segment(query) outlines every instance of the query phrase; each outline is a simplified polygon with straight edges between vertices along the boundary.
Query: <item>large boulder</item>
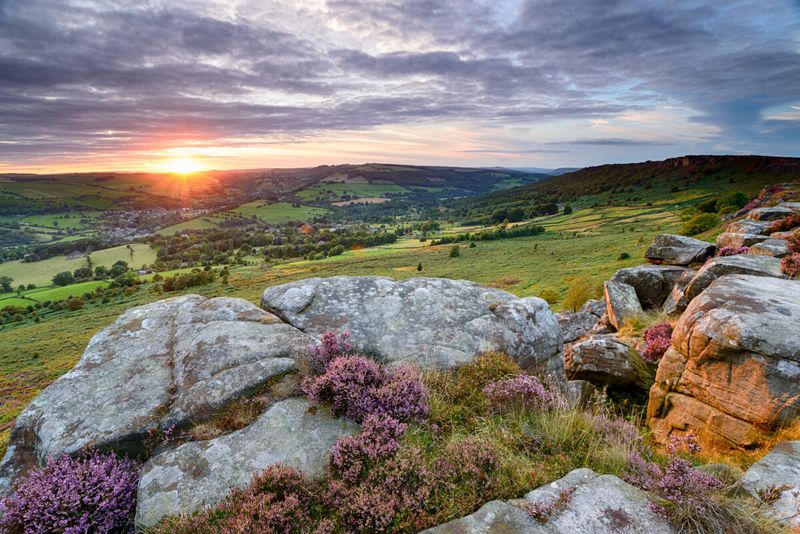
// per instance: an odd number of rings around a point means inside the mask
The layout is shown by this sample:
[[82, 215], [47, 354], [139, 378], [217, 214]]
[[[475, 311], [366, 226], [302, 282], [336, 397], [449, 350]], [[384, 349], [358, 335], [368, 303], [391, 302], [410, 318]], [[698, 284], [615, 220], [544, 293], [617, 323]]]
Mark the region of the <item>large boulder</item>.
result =
[[729, 248], [733, 248], [748, 247], [761, 242], [767, 240], [769, 236], [757, 234], [733, 233], [726, 232], [719, 235], [716, 241], [718, 249]]
[[800, 202], [794, 201], [790, 202], [782, 202], [777, 205], [777, 207], [789, 209], [796, 213], [800, 213]]
[[585, 303], [578, 312], [573, 312], [565, 311], [558, 314], [557, 319], [560, 329], [561, 327], [564, 343], [572, 342], [584, 336], [588, 333], [597, 325], [604, 313], [606, 308], [604, 300], [590, 300]]
[[625, 283], [612, 281], [608, 281], [604, 283], [604, 296], [606, 304], [606, 312], [610, 323], [614, 328], [619, 329], [625, 320], [643, 313], [643, 311], [635, 289], [630, 285]]
[[657, 441], [666, 442], [673, 432], [694, 432], [705, 445], [718, 448], [753, 448], [768, 438], [772, 430], [796, 418], [800, 404], [797, 384], [800, 377], [800, 339], [797, 326], [800, 322], [800, 283], [782, 279], [743, 275], [728, 275], [715, 281], [690, 303], [674, 328], [671, 347], [660, 361], [655, 383], [651, 389], [648, 410], [649, 424]]
[[670, 234], [658, 234], [645, 253], [645, 258], [652, 263], [684, 266], [701, 262], [714, 254], [715, 250], [714, 244], [689, 237]]
[[800, 528], [800, 441], [782, 442], [775, 446], [773, 450], [750, 467], [745, 473], [740, 481], [741, 486], [755, 497], [759, 497], [759, 492], [778, 490], [779, 495], [775, 501], [770, 503], [771, 517], [796, 530]]
[[715, 280], [723, 276], [731, 274], [744, 274], [758, 276], [784, 278], [780, 266], [780, 260], [772, 257], [752, 255], [733, 255], [713, 258], [702, 267], [686, 287], [684, 294], [688, 303], [697, 296]]
[[23, 410], [12, 429], [8, 450], [0, 466], [0, 495], [8, 491], [13, 478], [35, 466], [42, 465], [48, 457], [74, 453], [87, 446], [113, 449], [123, 453], [139, 455], [144, 452], [143, 440], [151, 430], [185, 426], [233, 400], [247, 394], [274, 377], [296, 369], [293, 357], [312, 340], [294, 327], [284, 324], [276, 317], [241, 299], [223, 298], [208, 299], [194, 294], [157, 302], [128, 310], [112, 324], [94, 336], [74, 368], [50, 385]]
[[663, 304], [662, 309], [666, 314], [671, 315], [683, 312], [688, 304], [685, 294], [686, 288], [699, 271], [690, 269], [682, 273], [676, 281], [670, 293]]
[[748, 255], [759, 255], [768, 256], [776, 258], [782, 258], [787, 255], [789, 252], [786, 239], [773, 239], [771, 238], [750, 247], [748, 251]]
[[623, 387], [636, 387], [646, 390], [653, 383], [644, 361], [636, 351], [612, 335], [602, 335], [591, 337], [566, 346], [564, 358], [566, 375], [570, 379], [585, 380], [604, 385]]
[[[611, 534], [666, 534], [676, 532], [668, 523], [650, 510], [648, 497], [645, 492], [612, 475], [600, 475], [587, 468], [581, 468], [572, 471], [559, 480], [530, 492], [522, 499], [506, 501], [491, 501], [472, 514], [424, 531], [428, 534], [486, 534], [490, 533], [519, 534], [560, 534], [564, 533]], [[528, 510], [533, 504], [542, 507], [552, 506], [552, 512], [541, 521], [532, 517]], [[565, 499], [560, 497], [563, 493], [570, 496]], [[560, 505], [554, 505], [561, 499]]]
[[343, 419], [333, 419], [327, 409], [319, 408], [310, 413], [310, 404], [306, 399], [294, 398], [276, 403], [244, 429], [211, 440], [189, 442], [153, 457], [143, 467], [138, 490], [136, 524], [141, 528], [151, 527], [166, 516], [192, 512], [219, 502], [234, 488], [247, 485], [254, 476], [273, 464], [279, 463], [296, 468], [314, 478], [324, 474], [332, 445], [341, 437], [358, 433], [358, 426]]
[[619, 282], [627, 284], [634, 288], [643, 309], [647, 310], [660, 308], [670, 294], [677, 281], [683, 274], [692, 270], [682, 266], [660, 265], [643, 265], [639, 266], [621, 269], [611, 278], [611, 282]]
[[745, 234], [768, 235], [771, 224], [771, 221], [756, 221], [748, 219], [743, 219], [729, 224], [726, 230], [727, 233]]
[[446, 369], [472, 361], [480, 352], [497, 351], [507, 353], [524, 368], [541, 373], [550, 373], [558, 380], [564, 380], [561, 356], [562, 334], [555, 317], [545, 301], [534, 297], [520, 298], [500, 290], [487, 288], [468, 281], [433, 278], [414, 278], [402, 281], [381, 277], [339, 277], [313, 278], [268, 288], [262, 295], [261, 305], [304, 332], [317, 336], [326, 331], [350, 331], [355, 347], [388, 363], [413, 362], [425, 368]]
[[786, 207], [781, 207], [777, 206], [775, 207], [771, 207], [757, 208], [750, 211], [747, 217], [752, 220], [759, 221], [773, 221], [785, 217], [794, 213], [793, 209]]

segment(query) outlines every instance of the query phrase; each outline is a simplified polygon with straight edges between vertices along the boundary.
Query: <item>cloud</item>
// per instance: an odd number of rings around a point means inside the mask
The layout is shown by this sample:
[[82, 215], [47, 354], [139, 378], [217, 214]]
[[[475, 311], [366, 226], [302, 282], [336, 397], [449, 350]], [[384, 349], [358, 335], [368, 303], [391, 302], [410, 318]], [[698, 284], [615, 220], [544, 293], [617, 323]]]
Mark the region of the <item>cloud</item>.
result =
[[[718, 134], [702, 146], [725, 145], [798, 154], [798, 128], [765, 112], [776, 107], [798, 106], [800, 91], [800, 8], [790, 0], [712, 2], [696, 0], [586, 0], [567, 9], [561, 0], [474, 1], [305, 0], [301, 2], [194, 0], [181, 3], [122, 3], [99, 0], [0, 0], [0, 142], [0, 152], [5, 162], [41, 161], [70, 154], [118, 154], [192, 142], [226, 143], [230, 138], [315, 139], [343, 130], [367, 130], [381, 126], [431, 124], [453, 120], [512, 127], [518, 123], [538, 128], [539, 153], [558, 145], [636, 148], [675, 146], [675, 150], [703, 147], [649, 140], [666, 132], [642, 130], [641, 136], [547, 141], [549, 133], [576, 119], [605, 125], [621, 116], [675, 103], [694, 111], [692, 121], [714, 126]], [[517, 153], [511, 145], [497, 153]]]

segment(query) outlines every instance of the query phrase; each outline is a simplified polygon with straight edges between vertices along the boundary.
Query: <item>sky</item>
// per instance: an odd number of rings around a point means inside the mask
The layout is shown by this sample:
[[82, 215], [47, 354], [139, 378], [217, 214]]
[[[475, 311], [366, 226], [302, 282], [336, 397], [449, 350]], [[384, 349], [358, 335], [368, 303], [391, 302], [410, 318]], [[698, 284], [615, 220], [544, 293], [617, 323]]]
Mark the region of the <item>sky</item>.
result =
[[166, 170], [179, 164], [204, 168], [300, 167], [321, 164], [376, 162], [474, 166], [567, 167], [661, 159], [685, 154], [763, 154], [800, 156], [800, 0], [639, 0], [395, 0], [167, 0], [109, 1], [87, 0], [0, 0], [0, 172], [52, 172], [86, 170]]

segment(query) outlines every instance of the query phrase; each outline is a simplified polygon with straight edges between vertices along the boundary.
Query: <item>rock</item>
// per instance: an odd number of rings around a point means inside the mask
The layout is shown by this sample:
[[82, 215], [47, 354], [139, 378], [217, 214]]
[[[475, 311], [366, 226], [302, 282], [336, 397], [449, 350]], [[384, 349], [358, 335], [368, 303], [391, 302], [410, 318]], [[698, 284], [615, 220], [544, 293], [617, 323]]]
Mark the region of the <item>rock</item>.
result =
[[590, 382], [585, 380], [569, 380], [566, 385], [565, 396], [570, 406], [577, 407], [583, 407], [589, 404], [591, 400], [597, 392], [597, 388]]
[[223, 298], [207, 299], [194, 294], [157, 302], [128, 310], [112, 324], [94, 336], [74, 368], [50, 385], [21, 412], [11, 433], [9, 448], [0, 467], [0, 494], [7, 492], [13, 478], [34, 466], [42, 465], [48, 457], [74, 453], [87, 446], [115, 449], [119, 452], [138, 455], [144, 451], [143, 441], [150, 429], [187, 426], [190, 420], [200, 419], [215, 409], [251, 391], [274, 377], [296, 369], [293, 356], [312, 340], [298, 330], [281, 322], [278, 318], [241, 299]]
[[313, 478], [324, 474], [332, 445], [341, 437], [358, 433], [358, 426], [343, 419], [335, 419], [322, 407], [308, 414], [309, 403], [306, 399], [293, 398], [276, 403], [244, 429], [211, 440], [190, 442], [151, 458], [143, 467], [138, 490], [136, 518], [137, 527], [145, 529], [154, 525], [164, 517], [182, 512], [189, 513], [219, 502], [234, 488], [247, 485], [254, 476], [273, 464], [280, 463], [300, 470]]
[[744, 275], [729, 275], [718, 279], [693, 300], [675, 325], [670, 348], [660, 362], [648, 404], [648, 419], [655, 438], [665, 443], [673, 432], [694, 432], [705, 446], [724, 449], [754, 448], [769, 437], [773, 429], [796, 418], [800, 406], [797, 385], [800, 374], [800, 339], [797, 326], [800, 322], [800, 283], [776, 278]]
[[777, 205], [777, 207], [789, 209], [796, 213], [800, 213], [800, 202], [782, 202]]
[[745, 274], [759, 276], [783, 278], [784, 276], [780, 269], [780, 260], [771, 257], [751, 255], [732, 255], [734, 256], [715, 257], [704, 265], [686, 287], [685, 294], [687, 301], [691, 301], [716, 279], [729, 274]]
[[643, 309], [647, 310], [660, 308], [670, 294], [677, 280], [685, 273], [692, 270], [685, 267], [665, 265], [642, 265], [636, 267], [621, 269], [612, 277], [610, 281], [625, 283], [634, 288]]
[[[589, 534], [664, 534], [676, 532], [669, 524], [648, 509], [649, 500], [645, 492], [612, 475], [599, 475], [590, 469], [582, 468], [571, 471], [561, 479], [528, 493], [523, 499], [507, 501], [491, 501], [472, 514], [424, 531], [429, 534], [481, 534], [496, 533], [521, 534], [525, 533], [540, 534], [584, 533]], [[538, 522], [526, 510], [533, 503], [548, 506], [558, 501], [562, 491], [569, 495], [564, 502], [556, 506], [545, 522]]]
[[478, 354], [488, 351], [505, 352], [526, 369], [542, 373], [550, 373], [558, 380], [563, 380], [563, 369], [561, 356], [562, 334], [555, 317], [544, 300], [537, 298], [520, 298], [500, 290], [487, 288], [468, 281], [433, 278], [414, 278], [403, 281], [380, 277], [333, 277], [308, 279], [269, 288], [262, 294], [262, 306], [307, 333], [317, 336], [326, 331], [350, 331], [355, 347], [388, 363], [413, 362], [425, 368], [446, 369], [472, 361]]
[[800, 235], [800, 229], [792, 229], [792, 230], [777, 232], [772, 233], [768, 236], [772, 239], [777, 239], [788, 240], [796, 234]]
[[726, 232], [731, 233], [738, 233], [762, 235], [768, 235], [771, 222], [769, 221], [755, 221], [748, 219], [742, 219], [742, 220], [731, 223], [727, 227]]
[[671, 315], [683, 312], [688, 304], [688, 301], [685, 296], [685, 289], [691, 281], [697, 274], [698, 270], [687, 270], [681, 274], [675, 283], [669, 295], [663, 304], [662, 309], [666, 314]]
[[571, 312], [567, 311], [559, 313], [556, 317], [560, 328], [561, 328], [564, 341], [566, 343], [574, 341], [586, 335], [598, 322], [602, 316], [605, 310], [605, 302], [602, 300], [588, 300], [578, 312]]
[[633, 349], [612, 335], [596, 336], [568, 345], [565, 352], [565, 373], [569, 379], [587, 380], [599, 384], [623, 387], [638, 387], [646, 390], [652, 383], [652, 379], [645, 363], [639, 354]]
[[740, 481], [741, 486], [755, 497], [759, 496], [759, 492], [764, 490], [777, 491], [779, 496], [771, 505], [771, 517], [794, 529], [800, 528], [800, 441], [780, 442], [773, 450], [750, 467], [745, 473]]
[[758, 255], [769, 256], [777, 258], [782, 258], [789, 253], [786, 239], [773, 239], [771, 238], [750, 247], [748, 251], [748, 255]]
[[785, 217], [794, 213], [794, 210], [786, 207], [779, 207], [770, 207], [758, 208], [751, 210], [748, 214], [749, 219], [757, 221], [773, 221]]
[[732, 233], [725, 232], [719, 235], [716, 240], [717, 246], [720, 249], [728, 247], [737, 248], [746, 246], [748, 247], [766, 240], [769, 236], [754, 234]]
[[643, 313], [642, 308], [635, 290], [630, 284], [611, 281], [607, 281], [604, 285], [604, 294], [609, 321], [612, 326], [617, 329], [621, 327], [625, 320]]
[[669, 234], [658, 234], [645, 253], [645, 258], [652, 263], [672, 265], [688, 265], [701, 262], [714, 254], [715, 244], [684, 236]]

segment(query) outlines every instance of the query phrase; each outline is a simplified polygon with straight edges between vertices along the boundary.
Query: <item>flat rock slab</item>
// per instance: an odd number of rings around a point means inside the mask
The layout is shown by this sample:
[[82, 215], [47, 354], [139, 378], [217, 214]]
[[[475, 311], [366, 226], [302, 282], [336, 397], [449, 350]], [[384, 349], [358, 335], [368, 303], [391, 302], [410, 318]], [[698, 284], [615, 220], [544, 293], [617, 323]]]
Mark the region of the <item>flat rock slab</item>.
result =
[[743, 219], [729, 224], [726, 231], [729, 233], [738, 233], [762, 235], [768, 235], [771, 224], [771, 221], [756, 221], [749, 219]]
[[717, 246], [720, 249], [728, 247], [736, 248], [743, 247], [748, 247], [764, 241], [768, 239], [768, 236], [759, 234], [733, 233], [726, 232], [719, 235], [716, 240]]
[[768, 437], [772, 429], [796, 418], [800, 407], [797, 385], [800, 378], [800, 337], [797, 332], [800, 321], [800, 282], [768, 277], [744, 275], [729, 275], [718, 279], [693, 300], [675, 325], [671, 346], [659, 364], [655, 385], [651, 388], [648, 415], [655, 438], [665, 443], [673, 430], [694, 431], [705, 445], [718, 448], [752, 448]]
[[[671, 526], [646, 508], [650, 501], [645, 493], [612, 475], [599, 475], [590, 469], [582, 468], [568, 473], [565, 477], [529, 493], [522, 499], [507, 501], [491, 501], [472, 514], [424, 531], [429, 534], [487, 534], [492, 533], [515, 534], [558, 534], [569, 533], [604, 534], [670, 534], [676, 532]], [[546, 505], [552, 504], [558, 499], [561, 491], [572, 491], [567, 503], [558, 507], [544, 523], [532, 518], [525, 508], [531, 503]]]
[[557, 320], [562, 332], [565, 344], [574, 341], [586, 335], [597, 325], [605, 310], [605, 301], [599, 300], [588, 300], [577, 313], [568, 311], [562, 312], [557, 315]]
[[635, 290], [643, 309], [647, 310], [660, 308], [668, 297], [679, 278], [687, 272], [692, 272], [692, 270], [682, 266], [660, 265], [642, 265], [640, 266], [621, 269], [612, 277], [611, 281], [624, 283], [632, 286]]
[[736, 274], [781, 278], [785, 278], [780, 268], [780, 260], [774, 257], [741, 254], [730, 256], [716, 257], [708, 261], [697, 273], [687, 286], [684, 295], [689, 302], [696, 297], [715, 280], [725, 275]]
[[800, 527], [800, 469], [800, 441], [782, 442], [775, 446], [773, 450], [750, 467], [741, 478], [740, 485], [754, 496], [758, 498], [758, 492], [762, 490], [781, 488], [780, 497], [770, 505], [772, 510], [771, 516], [792, 528]]
[[320, 408], [308, 414], [309, 403], [306, 399], [293, 398], [276, 403], [244, 429], [211, 440], [186, 443], [152, 458], [143, 467], [138, 490], [136, 523], [139, 528], [146, 528], [154, 525], [164, 517], [180, 513], [189, 513], [220, 502], [235, 488], [247, 485], [253, 477], [271, 465], [278, 463], [299, 469], [311, 477], [319, 477], [324, 473], [329, 457], [330, 449], [340, 437], [353, 435], [359, 431], [359, 426], [344, 419], [334, 419], [326, 409]]
[[391, 363], [410, 362], [426, 368], [447, 369], [472, 361], [478, 354], [488, 351], [504, 352], [513, 358], [524, 368], [539, 372], [550, 372], [556, 379], [563, 380], [563, 365], [561, 360], [562, 334], [555, 317], [544, 300], [536, 298], [520, 298], [499, 290], [487, 288], [468, 281], [433, 278], [413, 278], [403, 281], [370, 276], [354, 277], [313, 278], [268, 288], [262, 295], [261, 306], [308, 334], [318, 336], [327, 331], [350, 331], [355, 347], [378, 359]]
[[777, 207], [786, 208], [792, 210], [793, 212], [800, 213], [800, 202], [780, 202]]
[[749, 219], [759, 221], [773, 221], [785, 217], [794, 213], [794, 210], [787, 207], [777, 207], [771, 207], [757, 208], [750, 211], [747, 216]]
[[669, 234], [658, 234], [645, 253], [645, 258], [652, 263], [684, 266], [703, 261], [714, 254], [715, 245], [704, 241], [684, 236]]
[[619, 329], [626, 320], [643, 313], [641, 305], [634, 287], [626, 283], [611, 281], [604, 282], [604, 296], [606, 304], [606, 308], [609, 322], [614, 328]]
[[786, 239], [773, 239], [771, 238], [750, 247], [748, 251], [748, 255], [757, 255], [768, 256], [776, 258], [782, 258], [790, 253], [789, 252]]
[[34, 466], [42, 465], [48, 457], [74, 453], [85, 447], [110, 448], [122, 453], [141, 454], [147, 431], [175, 425], [179, 427], [210, 414], [213, 410], [263, 384], [271, 378], [295, 369], [294, 357], [312, 340], [294, 327], [284, 324], [276, 317], [241, 299], [223, 298], [206, 299], [195, 294], [161, 301], [130, 309], [91, 339], [84, 354], [74, 368], [50, 385], [24, 409], [17, 419], [11, 434], [9, 448], [0, 468], [0, 494], [8, 491], [13, 478]]
[[623, 387], [637, 387], [646, 390], [652, 383], [646, 364], [637, 352], [613, 335], [601, 335], [591, 337], [566, 346], [564, 358], [566, 375], [568, 379], [586, 380], [604, 385]]

